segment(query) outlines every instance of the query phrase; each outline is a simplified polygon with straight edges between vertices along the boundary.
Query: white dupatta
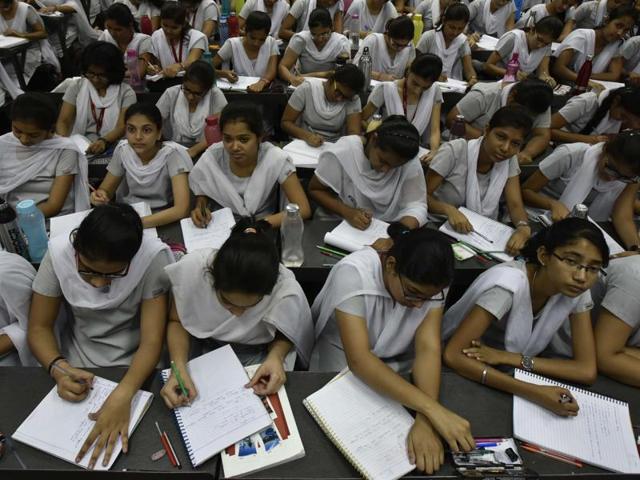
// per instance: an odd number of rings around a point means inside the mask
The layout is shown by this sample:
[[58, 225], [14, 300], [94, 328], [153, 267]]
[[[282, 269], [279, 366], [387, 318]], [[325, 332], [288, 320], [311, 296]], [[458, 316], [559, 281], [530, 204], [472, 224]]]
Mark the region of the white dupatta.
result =
[[32, 146], [24, 146], [11, 132], [0, 136], [0, 149], [3, 153], [2, 164], [0, 171], [0, 196], [6, 195], [20, 186], [28, 182], [37, 176], [43, 171], [56, 155], [60, 155], [62, 150], [74, 150], [78, 155], [78, 163], [79, 173], [74, 176], [74, 207], [76, 212], [85, 210], [89, 208], [88, 172], [88, 165], [84, 154], [72, 140], [66, 137], [55, 136]]
[[604, 22], [607, 16], [607, 6], [608, 0], [599, 0], [595, 14], [594, 22], [596, 27], [601, 26]]
[[210, 109], [211, 89], [207, 91], [199, 101], [194, 112], [189, 112], [189, 103], [180, 86], [169, 88], [176, 88], [178, 91], [174, 107], [171, 114], [171, 127], [174, 138], [179, 138], [183, 137], [193, 139], [198, 139], [202, 137], [205, 125], [206, 117], [211, 114]]
[[504, 34], [504, 36], [511, 35], [514, 37], [514, 49], [512, 53], [518, 53], [519, 55], [520, 69], [529, 74], [535, 72], [545, 56], [551, 54], [551, 47], [549, 46], [530, 51], [527, 42], [527, 35], [523, 30], [514, 29]]
[[9, 76], [4, 67], [0, 62], [0, 86], [9, 93], [12, 99], [14, 99], [18, 96], [24, 93], [20, 88], [18, 84]]
[[495, 11], [496, 12], [491, 13], [490, 8], [491, 0], [485, 0], [481, 13], [485, 29], [487, 34], [501, 36], [506, 32], [506, 23], [509, 16], [512, 12], [512, 3], [508, 3]]
[[104, 109], [104, 116], [102, 126], [97, 132], [97, 136], [102, 136], [112, 131], [117, 125], [121, 109], [120, 101], [122, 88], [122, 84], [108, 85], [105, 96], [101, 97], [90, 81], [83, 77], [79, 79], [80, 85], [76, 101], [76, 112], [72, 134], [86, 135], [87, 128], [89, 117], [92, 114], [90, 104], [93, 103], [97, 115], [100, 116], [100, 111]]
[[[412, 53], [415, 48], [412, 41], [409, 46], [396, 53], [392, 60], [383, 33], [371, 33], [376, 46], [375, 50], [372, 54], [372, 67], [373, 71], [389, 73], [397, 77], [403, 77]], [[362, 52], [364, 47], [360, 47]]]
[[[434, 103], [436, 89], [434, 84], [432, 87], [422, 93], [416, 107], [415, 113], [411, 122], [416, 128], [421, 136], [424, 134], [431, 121], [431, 115]], [[401, 115], [405, 116], [408, 114], [404, 110], [402, 100], [398, 91], [398, 86], [396, 82], [383, 82], [382, 85], [386, 111], [390, 115]]]
[[[127, 46], [126, 50], [123, 54], [123, 59], [125, 62], [125, 66], [127, 63], [127, 55], [126, 51], [133, 49], [139, 54], [140, 43], [147, 38], [150, 38], [149, 35], [137, 32], [134, 32], [132, 39]], [[99, 40], [105, 41], [114, 45], [120, 48], [118, 44], [107, 29], [105, 29], [100, 36]]]
[[251, 59], [250, 60], [243, 45], [243, 37], [230, 38], [231, 46], [233, 54], [233, 70], [239, 75], [244, 76], [261, 77], [265, 76], [271, 54], [273, 43], [277, 41], [272, 37], [268, 36], [260, 49], [254, 65]]
[[481, 196], [478, 179], [477, 165], [480, 147], [484, 137], [481, 137], [467, 142], [467, 174], [465, 188], [466, 201], [465, 202], [467, 208], [488, 218], [497, 219], [498, 213], [499, 201], [508, 178], [510, 159], [495, 163], [492, 168], [490, 174], [490, 182], [483, 198]]
[[219, 9], [217, 4], [212, 0], [202, 0], [199, 4], [195, 12], [191, 15], [186, 16], [190, 19], [190, 23], [193, 28], [201, 32], [203, 28], [205, 20], [204, 15], [204, 11], [209, 5], [213, 4], [218, 12], [218, 18], [219, 16]]
[[596, 57], [595, 54], [595, 44], [596, 34], [594, 30], [590, 29], [577, 29], [572, 32], [561, 44], [556, 50], [553, 55], [559, 57], [562, 52], [567, 49], [573, 49], [575, 53], [573, 63], [573, 71], [578, 72], [588, 56], [593, 56], [592, 63], [592, 73], [601, 73], [606, 71], [611, 61], [619, 52], [619, 42], [615, 41], [606, 45]]
[[311, 94], [315, 111], [320, 118], [330, 121], [330, 120], [337, 117], [345, 108], [345, 104], [341, 102], [331, 102], [326, 99], [325, 88], [326, 80], [310, 77], [305, 80], [310, 83]]
[[[458, 60], [458, 52], [461, 46], [468, 40], [464, 33], [460, 33], [450, 44], [447, 48], [446, 43], [441, 29], [435, 33], [435, 43], [437, 51], [437, 54], [441, 59], [443, 63], [443, 68], [442, 72], [451, 78], [460, 79], [462, 78], [461, 71], [461, 66], [455, 64]], [[439, 4], [439, 0], [435, 1]]]
[[[598, 135], [611, 134], [616, 134], [620, 132], [622, 125], [622, 121], [614, 119], [610, 117], [610, 110], [605, 115], [595, 128], [593, 129], [593, 133]], [[598, 105], [601, 106], [604, 100], [608, 97], [612, 90], [608, 89], [601, 92], [598, 96]]]
[[313, 41], [310, 30], [306, 30], [295, 34], [304, 40], [307, 53], [316, 63], [322, 63], [333, 62], [340, 53], [349, 52], [349, 40], [343, 35], [332, 31], [330, 38], [320, 51]]
[[391, 1], [387, 1], [377, 15], [373, 15], [368, 8], [366, 0], [362, 0], [361, 4], [362, 6], [360, 13], [360, 22], [363, 28], [361, 29], [377, 33], [385, 33], [387, 21], [394, 17], [397, 13], [394, 14], [395, 7]]
[[440, 0], [431, 0], [430, 5], [432, 24], [434, 28], [438, 23], [440, 19], [441, 14], [440, 7]]
[[[288, 6], [284, 0], [277, 0], [274, 4], [272, 8], [272, 12], [270, 16], [271, 20], [271, 29], [269, 35], [276, 39], [278, 38], [278, 33], [282, 22], [286, 16], [288, 12]], [[264, 0], [257, 0], [256, 7], [256, 11], [260, 11], [268, 14], [268, 12], [264, 2]]]
[[[153, 54], [160, 62], [163, 69], [170, 65], [177, 63], [173, 56], [171, 48], [172, 48], [163, 30], [160, 28], [153, 33], [151, 40]], [[182, 38], [176, 48], [176, 52], [179, 52], [181, 44], [187, 44], [187, 48], [182, 50], [182, 54], [178, 60], [181, 62], [185, 61], [194, 45], [201, 39], [207, 37], [201, 32], [192, 28], [187, 32], [189, 39]]]
[[581, 165], [577, 171], [575, 171], [571, 179], [565, 188], [559, 200], [570, 210], [577, 204], [583, 203], [593, 188], [598, 194], [589, 207], [589, 216], [596, 221], [608, 221], [616, 200], [626, 185], [626, 184], [617, 180], [609, 181], [601, 180], [598, 175], [598, 163], [602, 154], [604, 143], [600, 143], [589, 147], [586, 151]]

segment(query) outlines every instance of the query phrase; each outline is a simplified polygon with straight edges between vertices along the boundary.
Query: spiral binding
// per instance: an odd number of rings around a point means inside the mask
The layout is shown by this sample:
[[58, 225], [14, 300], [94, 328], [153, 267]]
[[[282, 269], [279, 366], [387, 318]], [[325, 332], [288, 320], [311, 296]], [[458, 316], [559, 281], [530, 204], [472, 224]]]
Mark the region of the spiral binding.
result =
[[[180, 413], [177, 409], [173, 409], [174, 414], [178, 428], [181, 434], [182, 440], [191, 462], [193, 467], [196, 468], [197, 466], [196, 464], [195, 453], [188, 438], [186, 430]], [[161, 371], [162, 378], [164, 383], [168, 382], [169, 374], [169, 369]]]
[[523, 371], [523, 372], [530, 377], [542, 380], [546, 382], [550, 382], [557, 386], [564, 388], [571, 391], [576, 392], [592, 397], [596, 398], [615, 404], [624, 406], [629, 404], [627, 402], [620, 400], [595, 392], [568, 385], [561, 382], [556, 381], [535, 373]]

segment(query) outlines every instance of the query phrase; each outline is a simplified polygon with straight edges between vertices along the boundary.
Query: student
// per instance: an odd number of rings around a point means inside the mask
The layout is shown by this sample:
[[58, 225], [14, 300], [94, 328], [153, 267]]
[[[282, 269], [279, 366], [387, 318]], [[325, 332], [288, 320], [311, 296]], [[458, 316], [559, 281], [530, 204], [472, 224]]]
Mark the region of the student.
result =
[[365, 123], [376, 111], [382, 110], [385, 117], [391, 115], [404, 115], [416, 128], [421, 137], [421, 143], [430, 146], [430, 153], [420, 159], [424, 164], [428, 164], [436, 153], [440, 145], [440, 113], [443, 100], [442, 93], [436, 82], [442, 71], [442, 62], [438, 56], [431, 54], [421, 54], [415, 58], [403, 79], [379, 84], [373, 90], [363, 111], [362, 117]]
[[176, 393], [177, 381], [172, 374], [160, 393], [169, 409], [184, 405], [197, 397], [197, 388], [189, 374], [186, 364], [189, 359], [189, 345], [191, 336], [199, 339], [206, 352], [230, 343], [243, 365], [262, 363], [248, 384], [259, 396], [276, 393], [286, 380], [285, 370], [293, 370], [292, 357], [286, 358], [291, 350], [295, 351], [302, 365], [307, 365], [313, 342], [313, 327], [310, 310], [304, 292], [291, 271], [282, 265], [274, 243], [267, 233], [271, 225], [264, 221], [255, 222], [245, 217], [237, 223], [228, 239], [219, 250], [201, 249], [188, 254], [177, 263], [166, 268], [171, 283], [173, 296], [167, 335], [167, 341], [170, 355], [182, 376], [189, 394], [188, 398]]
[[469, 3], [470, 19], [469, 30], [474, 33], [473, 37], [474, 43], [484, 34], [499, 38], [505, 33], [515, 28], [515, 6], [513, 0], [476, 0]]
[[421, 166], [417, 157], [419, 145], [419, 133], [403, 116], [394, 115], [386, 118], [376, 130], [368, 133], [364, 145], [360, 137], [354, 135], [343, 137], [320, 155], [318, 166], [309, 184], [309, 195], [322, 208], [316, 211], [317, 216], [337, 216], [345, 219], [353, 227], [364, 230], [370, 225], [372, 217], [388, 222], [397, 221], [412, 229], [425, 224], [427, 219], [426, 188]]
[[61, 136], [80, 135], [84, 136], [91, 142], [87, 150], [87, 154], [100, 154], [106, 151], [108, 147], [121, 139], [124, 133], [124, 115], [128, 107], [136, 102], [136, 95], [132, 88], [124, 82], [125, 70], [122, 54], [116, 46], [106, 42], [95, 42], [85, 48], [81, 56], [82, 77], [71, 80], [65, 92], [56, 124], [56, 133]]
[[470, 87], [477, 82], [477, 75], [473, 66], [471, 56], [471, 51], [466, 35], [463, 33], [469, 20], [469, 9], [464, 3], [454, 3], [446, 8], [442, 16], [442, 20], [436, 24], [436, 29], [427, 31], [422, 35], [416, 47], [418, 53], [431, 53], [441, 58], [443, 65], [441, 80], [445, 81], [449, 78], [460, 80], [466, 79]]
[[327, 78], [335, 68], [336, 58], [342, 56], [349, 59], [350, 53], [350, 41], [343, 35], [332, 31], [331, 17], [327, 9], [317, 8], [311, 14], [309, 20], [309, 29], [298, 33], [292, 36], [282, 59], [278, 67], [278, 71], [280, 78], [294, 86], [300, 86], [306, 76], [323, 78]]
[[187, 21], [192, 28], [204, 34], [207, 39], [211, 38], [216, 31], [219, 14], [219, 8], [217, 4], [214, 0], [179, 0], [179, 5], [186, 9], [187, 15]]
[[270, 17], [271, 23], [269, 34], [273, 38], [278, 39], [282, 22], [289, 12], [289, 3], [285, 0], [247, 0], [244, 4], [238, 16], [239, 25], [242, 32], [245, 30], [245, 23], [249, 14], [255, 11], [265, 13]]
[[[389, 230], [394, 242], [389, 252], [381, 254], [368, 247], [346, 256], [334, 267], [312, 307], [316, 329], [316, 345], [312, 354], [311, 371], [338, 371], [348, 366], [360, 379], [372, 388], [418, 412], [408, 439], [408, 455], [418, 469], [433, 473], [444, 462], [442, 440], [455, 451], [473, 449], [474, 443], [467, 422], [437, 403], [440, 381], [440, 366], [441, 344], [440, 329], [446, 294], [454, 274], [454, 261], [450, 244], [443, 233], [423, 228], [412, 231], [393, 223]], [[393, 370], [408, 372], [412, 368], [413, 383], [408, 381]]]
[[539, 169], [531, 175], [523, 185], [523, 196], [528, 206], [549, 211], [554, 222], [566, 217], [576, 204], [586, 204], [589, 208], [589, 215], [593, 220], [604, 222], [612, 218], [615, 230], [625, 245], [629, 246], [638, 245], [638, 232], [634, 222], [633, 208], [635, 196], [640, 186], [640, 161], [637, 154], [640, 144], [640, 133], [636, 131], [626, 131], [614, 136], [605, 142], [592, 145], [581, 143], [564, 144], [556, 148], [553, 153], [540, 162]]
[[342, 35], [343, 27], [343, 19], [344, 5], [343, 0], [299, 0], [292, 3], [288, 13], [282, 22], [278, 37], [285, 41], [290, 40], [295, 33], [299, 33], [306, 30], [310, 30], [311, 26], [311, 16], [312, 12], [319, 8], [327, 9], [331, 19], [331, 23], [333, 31]]
[[535, 24], [544, 18], [551, 16], [558, 19], [562, 22], [563, 27], [557, 41], [562, 42], [573, 29], [572, 25], [575, 14], [575, 7], [578, 3], [578, 0], [552, 0], [547, 3], [542, 3], [535, 5], [530, 9], [522, 14], [520, 18], [516, 23], [516, 28], [524, 29], [530, 25]]
[[[152, 31], [154, 31], [160, 28], [160, 10], [165, 0], [115, 0], [114, 3], [121, 3], [128, 7], [134, 18], [139, 30], [141, 27], [141, 19], [146, 16], [151, 21]], [[152, 32], [142, 32], [150, 36]]]
[[629, 0], [589, 0], [575, 7], [575, 12], [574, 17], [571, 21], [571, 29], [595, 29], [604, 25], [615, 9], [629, 4]]
[[356, 65], [348, 64], [336, 69], [334, 73], [326, 80], [315, 79], [309, 78], [293, 92], [282, 116], [281, 126], [284, 131], [293, 137], [303, 139], [310, 145], [315, 147], [319, 146], [326, 141], [335, 142], [343, 135], [359, 135], [361, 131], [361, 101], [358, 94], [363, 88], [365, 79], [363, 74]]
[[423, 25], [423, 33], [434, 29], [441, 21], [441, 13], [445, 11], [451, 3], [457, 3], [458, 0], [422, 0], [415, 8], [414, 13], [422, 15]]
[[531, 231], [524, 208], [520, 189], [519, 168], [516, 156], [532, 126], [532, 121], [527, 110], [519, 104], [500, 108], [492, 117], [482, 137], [472, 140], [456, 139], [442, 145], [429, 166], [426, 177], [429, 209], [432, 214], [445, 215], [454, 230], [463, 233], [470, 233], [474, 229], [467, 219], [457, 208], [463, 206], [481, 215], [496, 220], [499, 216], [499, 203], [503, 194], [512, 221], [516, 228], [506, 246], [507, 252], [513, 255], [520, 250], [531, 235]]
[[626, 40], [620, 50], [620, 54], [622, 55], [624, 63], [623, 70], [623, 74], [629, 82], [636, 86], [640, 86], [640, 35], [636, 35]]
[[36, 272], [32, 265], [26, 260], [18, 255], [0, 250], [0, 367], [11, 366], [38, 366], [27, 344], [27, 330], [29, 310], [31, 301], [31, 288]]
[[[399, 15], [395, 7], [391, 1], [387, 0], [353, 0], [346, 13], [344, 25], [345, 31], [359, 31], [360, 38], [364, 38], [371, 33], [384, 33], [387, 29], [387, 25], [390, 20], [395, 18]], [[358, 19], [354, 18], [357, 13]]]
[[[232, 82], [238, 81], [238, 75], [243, 76], [259, 77], [258, 82], [247, 87], [248, 92], [257, 93], [263, 91], [276, 78], [279, 51], [276, 39], [269, 35], [271, 21], [268, 15], [262, 12], [253, 12], [248, 16], [245, 26], [245, 36], [229, 38], [215, 56], [213, 62], [217, 70], [224, 63], [224, 70], [218, 70], [220, 76]], [[230, 70], [230, 63], [234, 65]]]
[[[597, 377], [595, 348], [590, 313], [593, 306], [589, 289], [596, 281], [600, 272], [608, 263], [609, 249], [599, 228], [587, 220], [576, 218], [568, 218], [538, 232], [527, 244], [522, 253], [523, 259], [494, 266], [479, 276], [459, 301], [445, 313], [443, 324], [445, 337], [453, 333], [444, 351], [444, 362], [461, 375], [486, 385], [524, 398], [562, 416], [577, 416], [579, 405], [568, 389], [552, 386], [541, 386], [517, 380], [493, 367], [498, 366], [516, 367], [542, 375], [590, 385]], [[568, 317], [570, 321], [574, 356], [569, 359], [561, 359], [537, 357], [546, 347]], [[570, 401], [560, 401], [567, 394]]]
[[484, 129], [495, 112], [500, 108], [514, 103], [526, 107], [533, 115], [533, 125], [531, 136], [518, 153], [518, 160], [521, 165], [531, 163], [532, 159], [543, 153], [547, 149], [550, 139], [550, 108], [553, 98], [553, 90], [547, 83], [536, 79], [527, 79], [521, 82], [503, 85], [499, 82], [493, 83], [480, 83], [475, 85], [457, 104], [449, 113], [446, 120], [447, 126], [450, 128], [458, 115], [463, 115], [466, 123], [466, 138], [471, 139], [480, 137]]
[[380, 81], [391, 81], [402, 78], [405, 72], [415, 57], [415, 48], [413, 44], [413, 37], [414, 27], [410, 18], [406, 16], [400, 16], [389, 21], [383, 33], [371, 33], [361, 42], [358, 52], [352, 62], [357, 65], [363, 53], [365, 47], [368, 47], [372, 62], [371, 78]]
[[[109, 7], [101, 4], [105, 2], [98, 0], [88, 0], [86, 4], [88, 8], [88, 16], [82, 2], [78, 0], [39, 0], [44, 6], [38, 10], [38, 14], [49, 14], [59, 12], [68, 17], [66, 36], [66, 45], [70, 45], [77, 40], [80, 47], [83, 48], [89, 44], [97, 40], [101, 32], [94, 29], [92, 25], [96, 18], [103, 8], [105, 10]], [[58, 55], [62, 56], [62, 46], [57, 35], [53, 35], [50, 40]]]
[[11, 102], [11, 100], [24, 93], [21, 89], [17, 81], [9, 76], [3, 65], [0, 62], [0, 108]]
[[190, 195], [188, 181], [188, 173], [194, 166], [185, 148], [173, 142], [162, 142], [162, 117], [157, 107], [152, 104], [137, 103], [129, 108], [125, 116], [126, 130], [126, 139], [118, 144], [107, 167], [107, 173], [99, 188], [91, 194], [91, 200], [94, 205], [109, 203], [117, 193], [118, 201], [131, 204], [143, 201], [149, 204], [155, 213], [142, 218], [143, 228], [149, 228], [170, 224], [188, 216], [190, 209]]
[[212, 66], [204, 61], [199, 60], [194, 62], [187, 68], [182, 85], [177, 85], [167, 88], [156, 104], [162, 115], [164, 137], [187, 147], [190, 158], [196, 158], [208, 147], [204, 134], [205, 121], [208, 116], [218, 116], [227, 103], [223, 93], [218, 87], [214, 86], [215, 76]]
[[298, 205], [303, 219], [309, 218], [311, 213], [310, 206], [296, 173], [295, 168], [286, 153], [279, 148], [263, 140], [263, 124], [259, 109], [256, 105], [243, 102], [234, 102], [223, 109], [220, 119], [220, 126], [223, 138], [221, 142], [210, 146], [201, 157], [189, 176], [189, 183], [192, 191], [197, 196], [195, 208], [191, 211], [191, 218], [198, 227], [205, 227], [211, 220], [211, 213], [208, 203], [211, 198], [221, 207], [229, 207], [237, 216], [252, 216], [266, 220], [274, 227], [279, 227], [285, 214], [277, 210], [276, 201], [278, 185], [288, 201]]
[[591, 78], [589, 83], [591, 87], [598, 87], [597, 80], [612, 81], [616, 82], [620, 80], [623, 68], [623, 59], [620, 52], [620, 48], [626, 35], [634, 24], [636, 17], [636, 11], [631, 6], [623, 6], [612, 10], [603, 26], [599, 27], [595, 30], [589, 29], [577, 29], [567, 36], [553, 54], [557, 59], [554, 64], [553, 69], [554, 76], [558, 81], [575, 82], [579, 71], [587, 56], [593, 56], [593, 66]]
[[147, 73], [152, 74], [162, 73], [165, 77], [173, 78], [186, 69], [192, 63], [199, 59], [208, 47], [207, 37], [201, 32], [190, 27], [187, 22], [185, 9], [174, 2], [169, 2], [161, 9], [161, 28], [153, 33], [151, 38], [153, 62], [147, 65]]
[[512, 57], [514, 53], [518, 53], [518, 58], [520, 65], [517, 75], [517, 80], [523, 80], [533, 75], [554, 87], [556, 83], [549, 73], [549, 64], [552, 42], [556, 41], [562, 30], [563, 24], [559, 19], [553, 16], [547, 16], [536, 22], [534, 26], [526, 31], [515, 29], [505, 33], [499, 40], [495, 50], [491, 54], [489, 58], [484, 64], [484, 72], [495, 78], [502, 78], [506, 72], [506, 66]]
[[606, 90], [598, 94], [590, 91], [571, 98], [560, 110], [552, 115], [551, 122], [551, 139], [556, 142], [564, 142], [568, 143], [579, 142], [594, 144], [607, 141], [607, 136], [629, 129], [640, 129], [640, 87], [624, 87], [613, 90]]
[[33, 199], [46, 218], [62, 214], [85, 210], [89, 207], [87, 162], [84, 155], [71, 139], [55, 136], [56, 108], [45, 94], [27, 93], [17, 97], [12, 105], [11, 116], [12, 132], [0, 136], [0, 194], [14, 209], [21, 200]]
[[[67, 401], [82, 402], [89, 393], [94, 374], [83, 369], [89, 367], [128, 367], [125, 375], [97, 412], [93, 412], [89, 419], [96, 422], [76, 457], [76, 462], [81, 461], [95, 441], [88, 468], [93, 469], [106, 445], [102, 464], [106, 466], [112, 451], [106, 443], [122, 438], [124, 453], [128, 451], [128, 429], [131, 401], [146, 379], [153, 373], [161, 354], [167, 314], [167, 292], [170, 287], [163, 268], [174, 261], [168, 246], [155, 237], [143, 235], [142, 223], [134, 209], [126, 204], [97, 206], [72, 234], [70, 238], [64, 235], [53, 238], [34, 281], [28, 331], [28, 343], [34, 355], [56, 381], [58, 395]], [[54, 323], [61, 307], [69, 313], [68, 323], [59, 342], [54, 334]]]

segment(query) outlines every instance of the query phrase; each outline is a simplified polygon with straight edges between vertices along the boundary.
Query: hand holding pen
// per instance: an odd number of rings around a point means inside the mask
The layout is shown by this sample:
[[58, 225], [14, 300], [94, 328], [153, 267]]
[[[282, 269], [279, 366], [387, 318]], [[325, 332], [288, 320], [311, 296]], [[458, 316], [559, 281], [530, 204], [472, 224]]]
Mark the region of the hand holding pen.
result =
[[370, 226], [373, 216], [371, 212], [365, 209], [348, 207], [350, 209], [345, 216], [345, 218], [350, 225], [360, 230], [366, 230]]
[[207, 208], [206, 202], [202, 202], [198, 201], [195, 207], [191, 212], [191, 218], [195, 226], [202, 228], [207, 228], [212, 218], [211, 211]]
[[175, 362], [171, 362], [172, 373], [165, 385], [161, 390], [160, 394], [168, 408], [175, 408], [183, 406], [190, 406], [191, 402], [196, 398], [198, 393], [185, 365], [178, 366]]
[[71, 367], [66, 360], [62, 359], [53, 363], [51, 369], [51, 375], [57, 383], [57, 391], [59, 396], [64, 399], [73, 402], [78, 402], [84, 400], [88, 395], [93, 386], [94, 374], [81, 369]]

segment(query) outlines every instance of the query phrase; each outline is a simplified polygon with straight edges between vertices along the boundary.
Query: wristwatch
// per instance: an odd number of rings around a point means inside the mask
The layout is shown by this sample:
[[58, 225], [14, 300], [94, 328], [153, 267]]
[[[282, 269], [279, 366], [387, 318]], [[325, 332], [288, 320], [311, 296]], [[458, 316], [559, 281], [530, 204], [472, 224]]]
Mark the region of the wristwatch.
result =
[[520, 364], [523, 369], [530, 372], [533, 371], [534, 365], [534, 358], [530, 356], [524, 355], [523, 354], [521, 360]]

